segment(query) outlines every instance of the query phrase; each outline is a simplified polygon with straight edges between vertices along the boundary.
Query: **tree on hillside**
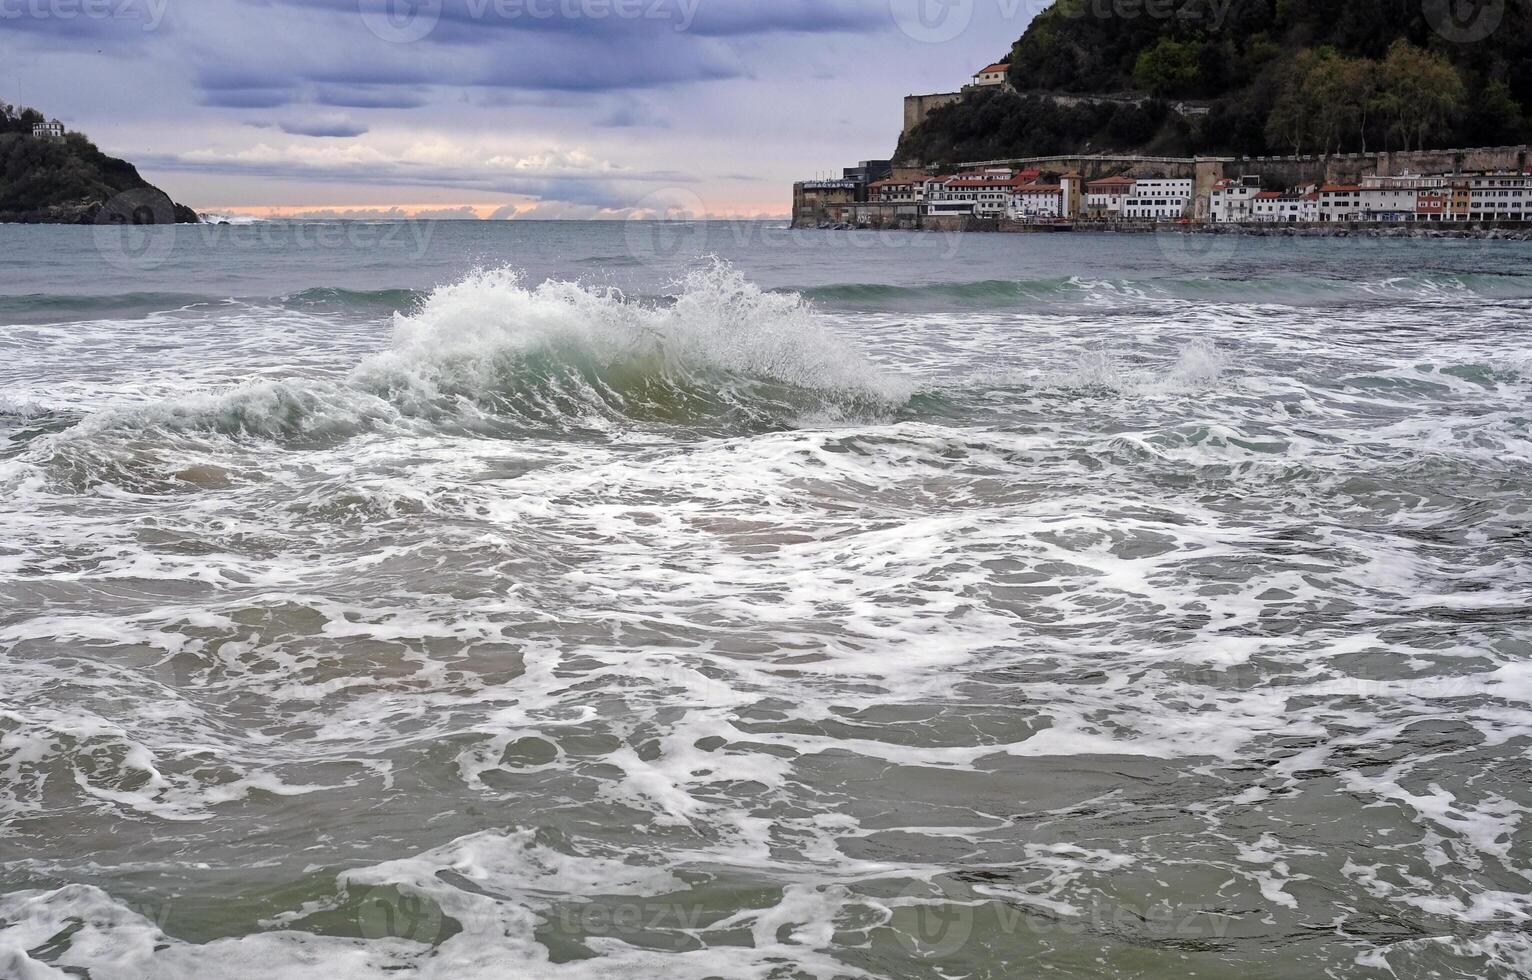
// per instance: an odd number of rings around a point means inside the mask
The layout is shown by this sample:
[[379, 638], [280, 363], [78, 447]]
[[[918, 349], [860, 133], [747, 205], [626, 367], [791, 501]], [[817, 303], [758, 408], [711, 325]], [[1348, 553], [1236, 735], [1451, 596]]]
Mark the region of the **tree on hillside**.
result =
[[1367, 58], [1347, 59], [1342, 65], [1338, 84], [1343, 97], [1350, 105], [1349, 118], [1357, 133], [1359, 149], [1363, 153], [1367, 152], [1367, 135], [1369, 123], [1378, 108], [1380, 84], [1380, 70], [1377, 62]]
[[1532, 138], [1532, 0], [1503, 0], [1499, 27], [1478, 43], [1447, 43], [1434, 23], [1441, 0], [1351, 0], [1178, 0], [1173, 15], [1157, 16], [1135, 0], [1132, 13], [1113, 14], [1097, 0], [1052, 0], [1011, 48], [1009, 80], [1017, 91], [1112, 95], [1131, 90], [1158, 99], [1200, 98], [1212, 103], [1205, 117], [1168, 119], [1150, 126], [1137, 118], [1102, 119], [1090, 102], [1067, 107], [1011, 102], [995, 106], [1003, 133], [963, 128], [980, 120], [975, 110], [931, 118], [927, 131], [908, 143], [925, 160], [928, 152], [963, 154], [970, 148], [1024, 145], [1038, 153], [1101, 151], [1108, 147], [1184, 155], [1330, 152], [1516, 143]]
[[1521, 142], [1525, 137], [1526, 120], [1521, 108], [1513, 96], [1508, 84], [1501, 80], [1494, 80], [1485, 84], [1476, 96], [1469, 100], [1471, 107], [1469, 122], [1469, 131], [1477, 135], [1485, 144], [1505, 144]]
[[1195, 91], [1199, 78], [1198, 51], [1192, 46], [1167, 38], [1140, 54], [1136, 60], [1133, 77], [1136, 85], [1158, 97], [1186, 95]]
[[1457, 70], [1443, 57], [1400, 40], [1391, 45], [1381, 68], [1381, 106], [1391, 119], [1390, 133], [1402, 139], [1404, 148], [1424, 149], [1431, 136], [1446, 128], [1448, 122], [1464, 107], [1465, 87]]
[[1317, 52], [1304, 51], [1286, 68], [1279, 95], [1268, 116], [1265, 129], [1267, 141], [1272, 145], [1290, 150], [1293, 155], [1302, 155], [1314, 133], [1318, 108], [1310, 80], [1322, 58]]

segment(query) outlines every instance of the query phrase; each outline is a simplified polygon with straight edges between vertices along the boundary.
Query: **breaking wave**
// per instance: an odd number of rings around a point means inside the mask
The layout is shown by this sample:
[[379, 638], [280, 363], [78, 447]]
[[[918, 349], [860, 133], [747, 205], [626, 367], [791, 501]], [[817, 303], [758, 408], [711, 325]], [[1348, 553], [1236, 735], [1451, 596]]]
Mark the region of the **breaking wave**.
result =
[[382, 427], [442, 430], [501, 437], [618, 431], [643, 425], [707, 436], [782, 430], [807, 424], [890, 418], [909, 398], [908, 388], [833, 335], [801, 297], [763, 292], [727, 265], [715, 264], [686, 276], [672, 302], [660, 305], [636, 303], [619, 292], [552, 280], [531, 288], [511, 269], [478, 271], [421, 299], [414, 313], [396, 314], [391, 349], [367, 358], [347, 375], [252, 381], [231, 390], [93, 415], [48, 444], [54, 466], [73, 472], [77, 483], [144, 484], [125, 472], [163, 472], [156, 460], [211, 449], [206, 438], [274, 441], [289, 449], [322, 448]]

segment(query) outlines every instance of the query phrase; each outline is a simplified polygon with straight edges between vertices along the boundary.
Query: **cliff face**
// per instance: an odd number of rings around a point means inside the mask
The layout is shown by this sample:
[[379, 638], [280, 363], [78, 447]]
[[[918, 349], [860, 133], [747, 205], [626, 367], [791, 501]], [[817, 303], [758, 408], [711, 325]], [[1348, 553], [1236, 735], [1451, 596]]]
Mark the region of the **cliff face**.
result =
[[1010, 52], [1009, 90], [971, 91], [962, 102], [940, 109], [900, 141], [899, 161], [933, 163], [1066, 153], [1135, 152], [1176, 156], [1326, 153], [1525, 143], [1532, 133], [1532, 5], [1521, 0], [1474, 5], [1448, 0], [1258, 0], [1058, 0], [1035, 18]]
[[173, 202], [169, 196], [143, 179], [131, 163], [105, 155], [81, 134], [70, 133], [61, 138], [35, 137], [30, 130], [43, 117], [31, 109], [16, 113], [10, 106], [0, 106], [0, 222], [89, 224], [96, 223], [141, 224], [194, 223], [200, 220], [193, 210]]

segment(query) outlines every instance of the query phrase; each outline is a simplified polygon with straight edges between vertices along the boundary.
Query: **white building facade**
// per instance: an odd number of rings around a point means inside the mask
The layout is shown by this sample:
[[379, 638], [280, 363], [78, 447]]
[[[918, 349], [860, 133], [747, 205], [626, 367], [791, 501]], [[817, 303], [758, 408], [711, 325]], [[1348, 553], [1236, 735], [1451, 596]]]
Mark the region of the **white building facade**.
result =
[[1154, 178], [1136, 180], [1132, 194], [1123, 200], [1122, 216], [1127, 219], [1150, 220], [1177, 220], [1187, 216], [1192, 199], [1194, 182], [1190, 179], [1175, 179]]
[[1031, 184], [1016, 189], [1011, 193], [1010, 210], [1010, 217], [1015, 220], [1047, 218], [1061, 218], [1066, 216], [1064, 191], [1059, 185]]
[[982, 87], [1004, 86], [1007, 81], [1009, 63], [996, 63], [983, 68], [973, 76], [973, 84]]
[[1473, 176], [1468, 179], [1469, 201], [1469, 220], [1527, 220], [1532, 217], [1532, 178], [1524, 174], [1496, 173]]
[[1253, 199], [1261, 192], [1261, 180], [1260, 176], [1244, 175], [1237, 180], [1225, 179], [1215, 184], [1210, 194], [1208, 216], [1212, 223], [1238, 222], [1251, 220]]
[[1087, 182], [1085, 186], [1084, 207], [1087, 214], [1095, 217], [1111, 219], [1121, 218], [1125, 201], [1132, 197], [1136, 182], [1134, 178], [1122, 175]]

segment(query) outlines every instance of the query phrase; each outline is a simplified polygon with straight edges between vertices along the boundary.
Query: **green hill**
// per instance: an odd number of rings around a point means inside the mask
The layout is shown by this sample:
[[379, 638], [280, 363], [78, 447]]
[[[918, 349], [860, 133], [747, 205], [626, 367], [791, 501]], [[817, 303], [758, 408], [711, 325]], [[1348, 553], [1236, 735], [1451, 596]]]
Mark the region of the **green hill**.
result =
[[194, 210], [174, 203], [164, 192], [146, 182], [132, 164], [106, 155], [80, 133], [67, 133], [62, 139], [33, 136], [34, 125], [45, 121], [41, 112], [0, 104], [0, 222], [45, 223], [193, 223], [199, 220]]
[[1532, 0], [1242, 0], [1058, 0], [1035, 18], [1009, 53], [1011, 89], [972, 90], [962, 101], [938, 110], [900, 141], [900, 162], [939, 163], [1061, 153], [1135, 151], [1169, 155], [1257, 155], [1527, 143], [1532, 112]]

